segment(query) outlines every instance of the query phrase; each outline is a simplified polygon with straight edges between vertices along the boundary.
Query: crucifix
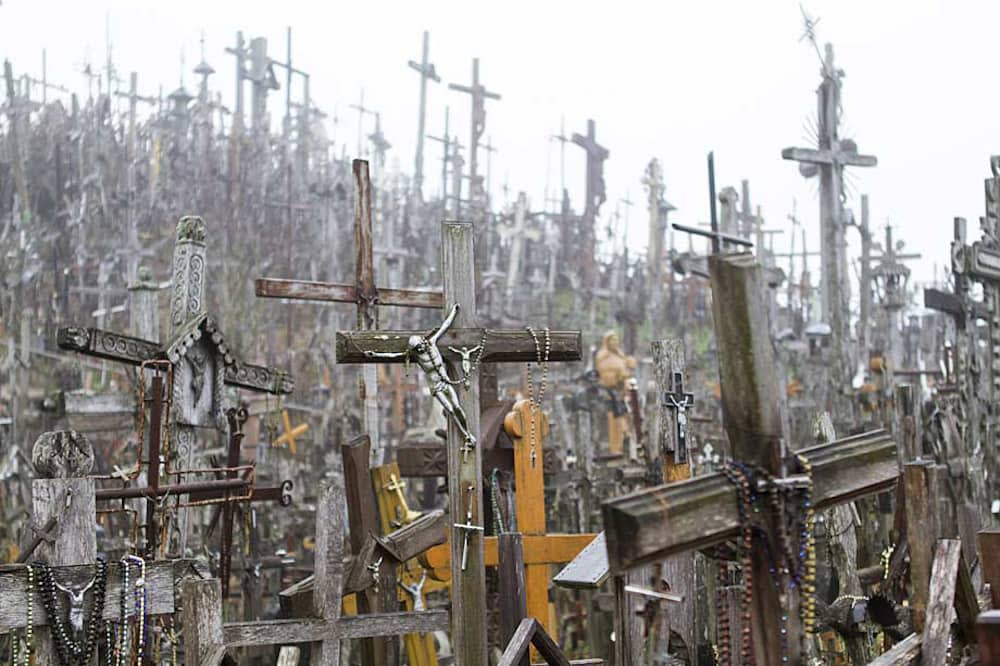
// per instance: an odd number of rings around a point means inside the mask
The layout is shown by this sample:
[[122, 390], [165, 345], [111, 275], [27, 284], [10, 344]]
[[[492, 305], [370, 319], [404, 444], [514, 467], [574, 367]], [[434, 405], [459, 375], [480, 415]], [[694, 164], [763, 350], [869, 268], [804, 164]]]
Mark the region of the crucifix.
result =
[[[67, 327], [59, 329], [57, 343], [61, 349], [136, 366], [152, 360], [166, 360], [171, 364], [174, 377], [170, 417], [179, 465], [184, 469], [193, 469], [198, 430], [226, 431], [223, 385], [278, 395], [291, 393], [294, 385], [291, 377], [282, 371], [243, 362], [231, 350], [215, 319], [207, 312], [205, 296], [206, 257], [205, 224], [200, 217], [186, 216], [178, 221], [174, 246], [169, 340], [165, 343], [92, 328]], [[180, 548], [186, 546], [188, 511], [180, 515]]]
[[469, 179], [470, 183], [469, 200], [475, 205], [483, 202], [484, 191], [482, 178], [478, 172], [477, 154], [481, 138], [485, 128], [485, 99], [500, 100], [501, 96], [496, 93], [489, 91], [480, 83], [479, 74], [479, 58], [473, 58], [472, 65], [472, 80], [470, 85], [449, 84], [449, 89], [469, 94], [471, 98], [471, 127], [469, 149]]
[[364, 88], [361, 87], [359, 103], [350, 105], [351, 108], [357, 111], [359, 116], [357, 154], [359, 158], [363, 157], [365, 153], [363, 140], [364, 136], [364, 119], [366, 115], [375, 115], [375, 111], [365, 106], [364, 101]]
[[447, 206], [448, 192], [448, 172], [451, 159], [451, 144], [454, 138], [449, 135], [449, 108], [445, 107], [445, 118], [443, 136], [440, 137], [429, 135], [425, 138], [441, 143], [443, 147], [443, 155], [441, 159], [442, 168], [441, 175], [441, 199], [445, 207]]
[[[469, 373], [470, 389], [458, 392], [458, 404], [465, 416], [465, 433], [454, 418], [449, 419], [448, 440], [448, 481], [450, 514], [454, 523], [451, 530], [452, 612], [456, 663], [479, 664], [486, 661], [485, 584], [482, 525], [483, 509], [481, 447], [467, 435], [478, 436], [480, 416], [480, 367], [482, 363], [535, 361], [537, 356], [536, 339], [527, 331], [488, 330], [476, 326], [476, 297], [472, 223], [450, 222], [442, 223], [442, 273], [444, 280], [444, 312], [451, 326], [436, 339], [435, 351], [446, 363], [445, 374], [454, 380], [454, 366], [460, 358], [448, 348], [467, 349], [482, 345], [476, 364]], [[403, 362], [414, 355], [413, 344], [432, 345], [427, 331], [383, 331], [377, 332], [337, 332], [337, 363]], [[550, 361], [575, 361], [581, 358], [580, 333], [572, 331], [551, 331]], [[379, 358], [373, 354], [392, 356]]]
[[[840, 99], [843, 71], [834, 66], [834, 52], [831, 44], [827, 44], [822, 62], [822, 82], [817, 91], [817, 148], [785, 148], [781, 154], [784, 159], [799, 162], [799, 171], [805, 177], [820, 176], [820, 215], [822, 271], [822, 300], [821, 317], [832, 329], [836, 361], [831, 369], [836, 394], [840, 393], [844, 384], [850, 380], [850, 362], [845, 353], [850, 337], [849, 279], [845, 233], [849, 222], [842, 203], [845, 197], [843, 183], [844, 168], [848, 166], [873, 167], [878, 164], [875, 156], [859, 154], [855, 141], [839, 137], [839, 127], [842, 110]], [[815, 37], [809, 32], [810, 39], [815, 46]]]
[[[281, 279], [260, 278], [255, 281], [255, 292], [258, 297], [327, 302], [355, 303], [357, 307], [357, 323], [360, 330], [373, 331], [378, 329], [378, 305], [436, 309], [443, 305], [441, 292], [421, 290], [377, 288], [375, 281], [372, 232], [371, 186], [367, 161], [355, 159], [352, 166], [355, 186], [355, 210], [354, 225], [355, 247], [355, 285], [349, 285]], [[373, 457], [376, 464], [383, 464], [386, 454], [380, 436], [377, 396], [378, 385], [375, 366], [366, 366], [362, 372], [362, 399], [364, 403], [364, 427], [375, 446]]]
[[[760, 664], [802, 664], [800, 637], [812, 624], [808, 594], [799, 600], [799, 588], [811, 593], [808, 547], [804, 558], [805, 574], [792, 589], [786, 564], [770, 561], [764, 544], [787, 543], [789, 519], [809, 531], [808, 513], [894, 487], [898, 477], [895, 442], [884, 432], [878, 431], [791, 452], [784, 435], [784, 417], [776, 365], [763, 298], [764, 282], [762, 269], [749, 254], [710, 256], [714, 315], [719, 353], [723, 408], [732, 448], [732, 467], [724, 474], [713, 474], [641, 491], [605, 502], [602, 507], [612, 574], [674, 554], [701, 548], [738, 536], [744, 547], [744, 608], [751, 620], [745, 625], [744, 648]], [[778, 498], [809, 494], [801, 507], [775, 500], [760, 511], [744, 502], [749, 492]], [[752, 478], [730, 470], [748, 469], [748, 465], [759, 471]], [[748, 524], [747, 510], [761, 517], [758, 524]]]
[[[421, 79], [420, 86], [420, 97], [418, 115], [418, 134], [416, 148], [413, 187], [413, 192], [422, 199], [423, 171], [423, 149], [425, 134], [426, 97], [428, 80], [438, 83], [442, 80], [437, 73], [433, 63], [429, 62], [429, 32], [424, 30], [422, 40], [422, 58], [420, 62], [410, 60], [407, 65], [419, 74]], [[447, 136], [447, 126], [444, 132]]]
[[594, 227], [600, 207], [606, 200], [606, 191], [603, 170], [604, 161], [609, 157], [609, 150], [596, 142], [596, 122], [592, 119], [587, 119], [587, 134], [572, 133], [571, 142], [583, 148], [586, 153], [586, 199], [584, 211], [584, 239], [577, 252], [577, 258], [583, 275], [585, 288], [593, 287], [596, 279], [595, 250], [596, 241]]

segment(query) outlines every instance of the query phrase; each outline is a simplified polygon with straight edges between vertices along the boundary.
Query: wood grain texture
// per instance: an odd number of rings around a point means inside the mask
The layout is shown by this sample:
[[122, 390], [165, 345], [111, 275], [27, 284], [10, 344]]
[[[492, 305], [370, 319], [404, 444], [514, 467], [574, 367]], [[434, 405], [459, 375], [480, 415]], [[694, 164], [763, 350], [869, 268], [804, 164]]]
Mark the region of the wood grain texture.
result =
[[[595, 538], [595, 534], [550, 534], [542, 536], [523, 536], [525, 564], [564, 564], [570, 562]], [[440, 569], [449, 567], [448, 545], [430, 548], [420, 559], [425, 566], [432, 569]], [[484, 565], [494, 567], [498, 565], [498, 547], [497, 538], [492, 536], [484, 538]]]
[[[428, 330], [397, 330], [393, 331], [340, 331], [336, 333], [335, 345], [337, 362], [343, 364], [371, 363], [372, 359], [364, 355], [365, 350], [380, 352], [401, 352], [406, 350], [408, 338], [413, 335], [426, 335]], [[489, 329], [482, 363], [535, 361], [537, 354], [533, 338], [526, 331]], [[459, 356], [447, 348], [472, 348], [479, 344], [483, 333], [482, 329], [459, 323], [462, 319], [461, 312], [455, 326], [443, 335], [438, 344], [443, 356], [453, 361], [459, 360]], [[551, 340], [550, 362], [569, 362], [582, 360], [581, 332], [577, 331], [554, 331], [550, 332]], [[380, 363], [404, 363], [401, 359], [378, 359]]]
[[921, 663], [922, 635], [914, 633], [909, 635], [903, 640], [881, 655], [870, 662], [869, 666], [909, 666], [915, 664]]
[[931, 574], [926, 619], [923, 629], [922, 652], [923, 662], [929, 664], [946, 664], [951, 634], [951, 626], [954, 615], [954, 607], [956, 588], [961, 560], [961, 541], [943, 539], [937, 542]]
[[186, 580], [182, 588], [182, 618], [184, 630], [185, 661], [200, 664], [215, 661], [208, 656], [225, 645], [223, 636], [221, 583], [218, 579]]
[[344, 617], [336, 621], [322, 620], [317, 618], [302, 620], [281, 620], [266, 622], [230, 623], [223, 626], [224, 643], [229, 647], [263, 645], [279, 645], [289, 643], [324, 642], [334, 644], [342, 640], [381, 636], [398, 635], [415, 632], [423, 633], [448, 629], [450, 620], [447, 610], [430, 610], [429, 611], [388, 613], [375, 615]]
[[[0, 565], [0, 626], [11, 628], [23, 628], [27, 621], [26, 595], [27, 581], [27, 565]], [[171, 560], [148, 563], [146, 577], [147, 607], [149, 615], [169, 615], [175, 613], [175, 597], [174, 592], [175, 564]], [[118, 621], [120, 614], [119, 606], [109, 600], [120, 598], [121, 585], [120, 564], [109, 562], [106, 598], [110, 601], [104, 605], [103, 619]], [[53, 574], [58, 583], [74, 588], [80, 588], [94, 576], [95, 564], [85, 564], [68, 567], [59, 567]], [[36, 626], [44, 626], [48, 624], [39, 594], [34, 594], [32, 606], [32, 616]]]
[[[499, 596], [500, 633], [499, 638], [500, 645], [507, 645], [512, 641], [519, 626], [526, 617], [528, 612], [522, 539], [520, 533], [503, 533], [498, 536], [500, 560], [498, 572]], [[529, 662], [528, 654], [524, 653], [517, 666], [528, 666]]]
[[[608, 543], [608, 555], [612, 573], [659, 560], [670, 555], [715, 544], [736, 535], [739, 525], [735, 489], [721, 474], [710, 474], [690, 480], [638, 491], [604, 502], [602, 508]], [[808, 458], [813, 465], [814, 501], [818, 511], [869, 494], [894, 488], [898, 474], [895, 442], [885, 431], [875, 431], [804, 449], [798, 452]]]
[[[341, 618], [341, 592], [343, 584], [344, 526], [343, 521], [344, 493], [341, 480], [335, 470], [320, 490], [317, 503], [313, 591], [312, 606], [314, 615], [320, 622], [334, 624]], [[333, 634], [314, 638], [315, 642], [311, 647], [311, 658], [320, 666], [340, 666], [340, 640]], [[278, 640], [273, 643], [291, 642]]]
[[907, 540], [910, 556], [910, 604], [913, 610], [914, 631], [922, 631], [928, 602], [928, 594], [934, 550], [940, 530], [937, 520], [936, 501], [932, 488], [932, 461], [918, 461], [905, 464], [903, 470], [907, 532]]
[[570, 562], [552, 579], [557, 586], [573, 589], [596, 589], [602, 586], [610, 574], [607, 553], [605, 533], [602, 531]]
[[[265, 278], [260, 278], [255, 281], [255, 293], [257, 297], [320, 302], [357, 303], [359, 290], [353, 285], [322, 282]], [[397, 289], [384, 287], [377, 290], [376, 304], [384, 306], [410, 307], [432, 309], [440, 309], [443, 305], [443, 295], [441, 291], [418, 289]]]
[[[485, 569], [483, 551], [483, 532], [469, 531], [466, 567], [462, 567], [462, 557], [466, 534], [464, 530], [452, 527], [450, 543], [450, 565], [452, 577], [452, 638], [456, 664], [485, 664], [487, 660]], [[478, 328], [476, 304], [476, 281], [473, 243], [474, 231], [472, 223], [445, 221], [442, 225], [442, 270], [445, 300], [444, 307], [445, 315], [456, 303], [461, 307], [453, 324], [458, 328]], [[449, 419], [448, 432], [448, 470], [449, 514], [456, 523], [465, 522], [470, 505], [472, 523], [483, 527], [482, 444], [478, 442], [467, 456], [462, 453], [464, 438], [456, 425]], [[470, 389], [459, 391], [459, 402], [467, 417], [469, 430], [479, 436], [480, 430], [479, 369], [472, 372]], [[479, 344], [480, 335], [472, 334], [475, 339], [468, 347]], [[338, 362], [340, 362], [340, 350], [338, 337]], [[449, 346], [446, 342], [438, 345], [443, 348]], [[483, 361], [489, 361], [484, 352]]]

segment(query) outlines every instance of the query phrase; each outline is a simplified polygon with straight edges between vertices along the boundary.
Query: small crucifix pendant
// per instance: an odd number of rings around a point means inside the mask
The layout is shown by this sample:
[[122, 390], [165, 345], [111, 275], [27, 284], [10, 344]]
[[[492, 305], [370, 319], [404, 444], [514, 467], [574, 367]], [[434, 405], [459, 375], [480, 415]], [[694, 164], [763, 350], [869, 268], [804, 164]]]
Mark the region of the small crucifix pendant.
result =
[[461, 564], [462, 571], [466, 571], [468, 559], [469, 541], [472, 532], [476, 531], [480, 532], [484, 532], [484, 527], [473, 524], [473, 507], [475, 484], [470, 484], [467, 488], [468, 500], [465, 523], [454, 523], [453, 527], [463, 530], [464, 536]]
[[672, 381], [672, 391], [664, 394], [665, 403], [675, 411], [676, 425], [676, 444], [674, 454], [674, 461], [679, 463], [687, 461], [687, 409], [694, 405], [694, 397], [692, 393], [685, 393], [683, 385], [683, 373], [674, 371]]
[[448, 349], [454, 353], [458, 354], [461, 358], [462, 378], [463, 387], [467, 390], [471, 387], [471, 379], [472, 365], [471, 356], [482, 348], [481, 344], [469, 349], [464, 347], [460, 349], [449, 347]]

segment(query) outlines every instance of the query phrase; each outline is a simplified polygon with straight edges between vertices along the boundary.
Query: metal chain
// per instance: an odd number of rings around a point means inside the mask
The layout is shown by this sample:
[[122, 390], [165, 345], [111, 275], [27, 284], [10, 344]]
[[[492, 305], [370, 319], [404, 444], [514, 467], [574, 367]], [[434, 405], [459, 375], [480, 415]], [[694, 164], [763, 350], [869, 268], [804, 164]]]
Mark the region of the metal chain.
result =
[[537, 458], [536, 443], [536, 414], [539, 410], [547, 388], [549, 361], [551, 349], [551, 333], [548, 327], [544, 327], [545, 340], [544, 355], [538, 337], [532, 327], [524, 326], [533, 339], [536, 351], [536, 365], [542, 365], [542, 379], [536, 400], [534, 393], [534, 380], [531, 362], [526, 363], [528, 386], [528, 397], [531, 420], [529, 429], [530, 435], [530, 456], [533, 467]]
[[491, 507], [493, 515], [495, 532], [498, 536], [505, 532], [503, 524], [503, 517], [501, 511], [499, 497], [499, 470], [494, 468], [491, 473], [490, 483], [491, 487], [491, 491], [490, 495], [491, 501]]

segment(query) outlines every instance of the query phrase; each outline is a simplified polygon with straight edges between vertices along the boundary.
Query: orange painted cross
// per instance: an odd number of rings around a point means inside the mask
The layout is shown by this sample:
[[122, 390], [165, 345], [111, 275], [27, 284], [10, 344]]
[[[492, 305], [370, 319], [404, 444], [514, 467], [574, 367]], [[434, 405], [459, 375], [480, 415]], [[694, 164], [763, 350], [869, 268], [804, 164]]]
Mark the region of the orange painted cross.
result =
[[283, 434], [274, 440], [272, 446], [286, 446], [294, 456], [297, 452], [296, 438], [302, 435], [309, 430], [309, 425], [306, 423], [299, 424], [293, 428], [290, 421], [288, 410], [282, 410]]

